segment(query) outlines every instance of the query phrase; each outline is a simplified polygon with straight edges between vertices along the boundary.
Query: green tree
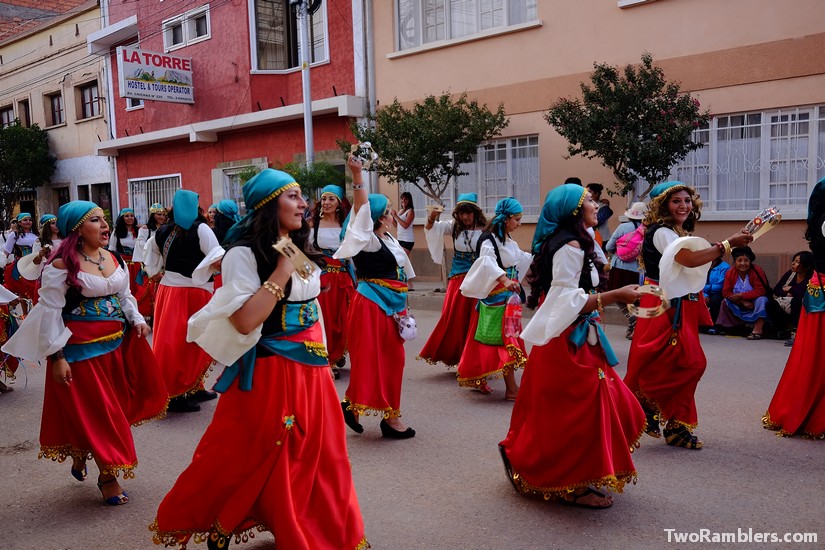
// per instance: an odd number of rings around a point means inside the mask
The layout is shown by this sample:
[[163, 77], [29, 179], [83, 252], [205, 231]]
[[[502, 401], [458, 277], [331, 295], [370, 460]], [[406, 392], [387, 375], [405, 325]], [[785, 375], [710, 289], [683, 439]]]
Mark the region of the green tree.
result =
[[50, 154], [48, 134], [36, 124], [27, 128], [20, 125], [18, 119], [11, 125], [0, 129], [0, 214], [3, 220], [8, 220], [22, 192], [30, 190], [47, 182], [55, 170], [56, 159]]
[[345, 177], [342, 171], [326, 161], [315, 161], [311, 166], [307, 166], [305, 162], [292, 162], [279, 167], [278, 169], [291, 175], [300, 186], [302, 190], [307, 196], [315, 197], [316, 191], [327, 185], [334, 184], [345, 187]]
[[[448, 93], [437, 97], [431, 95], [407, 109], [395, 99], [393, 103], [368, 116], [368, 124], [351, 123], [351, 131], [360, 142], [369, 141], [380, 159], [370, 168], [393, 183], [405, 182], [413, 184], [427, 196], [439, 203], [450, 183], [460, 176], [468, 173], [461, 170], [461, 165], [470, 161], [481, 143], [498, 136], [509, 123], [502, 103], [495, 112], [462, 94], [455, 101]], [[345, 140], [338, 140], [339, 145], [345, 153], [350, 153], [351, 143]]]
[[568, 156], [580, 155], [589, 158], [599, 158], [605, 166], [611, 169], [618, 182], [619, 195], [633, 194], [635, 182], [641, 177], [650, 187], [641, 195], [645, 197], [652, 187], [669, 176], [671, 167], [689, 152], [701, 148], [702, 144], [691, 141], [692, 131], [709, 123], [710, 117], [706, 109], [703, 113], [697, 100], [681, 90], [677, 83], [667, 82], [662, 69], [653, 65], [653, 57], [645, 52], [640, 66], [627, 65], [621, 72], [617, 67], [595, 63], [590, 85], [581, 83], [582, 99], [560, 99], [551, 106], [545, 118], [568, 142]]

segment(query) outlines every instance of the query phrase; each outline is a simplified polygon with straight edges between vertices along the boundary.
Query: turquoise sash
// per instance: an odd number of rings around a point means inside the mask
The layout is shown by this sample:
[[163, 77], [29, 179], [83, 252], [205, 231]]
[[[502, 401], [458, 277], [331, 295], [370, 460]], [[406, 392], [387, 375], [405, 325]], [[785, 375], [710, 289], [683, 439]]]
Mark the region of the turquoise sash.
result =
[[113, 351], [119, 347], [123, 339], [123, 330], [126, 326], [126, 322], [118, 295], [114, 294], [105, 296], [81, 299], [78, 305], [71, 311], [62, 315], [64, 321], [96, 322], [105, 321], [119, 321], [123, 327], [120, 332], [109, 336], [105, 336], [92, 342], [68, 344], [62, 349], [67, 362], [72, 363], [97, 357]]
[[299, 363], [317, 367], [328, 366], [328, 358], [325, 346], [319, 342], [297, 342], [284, 339], [284, 337], [294, 335], [304, 331], [313, 326], [319, 320], [319, 306], [316, 298], [308, 302], [286, 302], [282, 312], [281, 323], [284, 331], [262, 336], [258, 343], [249, 350], [232, 365], [226, 367], [214, 388], [218, 392], [226, 392], [235, 380], [239, 378], [239, 386], [242, 391], [250, 391], [252, 387], [252, 380], [259, 346], [274, 354]]
[[589, 326], [594, 326], [597, 332], [599, 343], [600, 343], [607, 361], [610, 366], [618, 365], [618, 360], [605, 334], [599, 321], [599, 315], [597, 311], [593, 311], [586, 315], [580, 315], [577, 327], [569, 334], [569, 341], [574, 344], [577, 350], [585, 344], [587, 336], [589, 330]]

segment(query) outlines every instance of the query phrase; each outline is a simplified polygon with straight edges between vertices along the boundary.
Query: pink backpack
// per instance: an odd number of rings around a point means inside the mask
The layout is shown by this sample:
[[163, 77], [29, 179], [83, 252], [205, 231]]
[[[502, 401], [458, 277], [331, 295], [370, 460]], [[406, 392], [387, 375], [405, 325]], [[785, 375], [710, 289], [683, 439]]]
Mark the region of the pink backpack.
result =
[[616, 242], [616, 253], [621, 260], [628, 262], [635, 261], [641, 253], [645, 232], [645, 225], [640, 223], [638, 227], [633, 231], [622, 236]]

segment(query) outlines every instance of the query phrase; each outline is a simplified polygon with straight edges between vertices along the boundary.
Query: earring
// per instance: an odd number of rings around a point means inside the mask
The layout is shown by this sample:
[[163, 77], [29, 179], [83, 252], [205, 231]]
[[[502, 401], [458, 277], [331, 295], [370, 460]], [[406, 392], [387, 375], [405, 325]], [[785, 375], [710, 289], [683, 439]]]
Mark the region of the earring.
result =
[[323, 219], [324, 217], [324, 213], [322, 210], [320, 214], [320, 219]]

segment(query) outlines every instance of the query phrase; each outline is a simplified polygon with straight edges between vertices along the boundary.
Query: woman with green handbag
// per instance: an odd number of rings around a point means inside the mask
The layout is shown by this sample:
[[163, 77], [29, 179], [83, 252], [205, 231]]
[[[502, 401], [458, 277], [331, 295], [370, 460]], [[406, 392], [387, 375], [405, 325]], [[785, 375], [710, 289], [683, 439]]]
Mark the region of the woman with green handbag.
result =
[[494, 217], [478, 241], [478, 256], [459, 288], [464, 296], [479, 300], [477, 307], [473, 312], [466, 343], [458, 367], [457, 377], [460, 386], [474, 388], [486, 394], [493, 392], [486, 380], [503, 377], [505, 382], [505, 400], [515, 401], [518, 391], [518, 386], [515, 379], [515, 370], [522, 367], [526, 361], [526, 353], [523, 341], [518, 335], [504, 335], [502, 330], [505, 305], [511, 294], [521, 292], [520, 281], [525, 277], [532, 260], [532, 255], [520, 249], [518, 243], [509, 236], [521, 225], [523, 207], [515, 198], [507, 197], [497, 203]]

